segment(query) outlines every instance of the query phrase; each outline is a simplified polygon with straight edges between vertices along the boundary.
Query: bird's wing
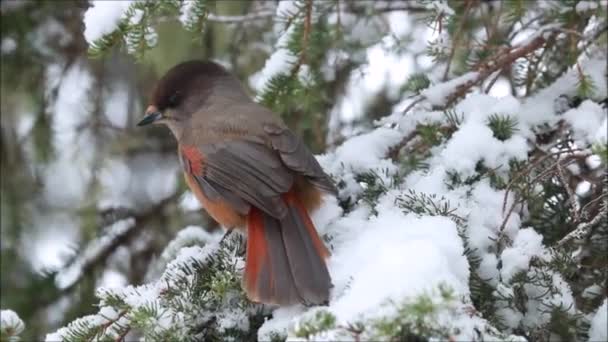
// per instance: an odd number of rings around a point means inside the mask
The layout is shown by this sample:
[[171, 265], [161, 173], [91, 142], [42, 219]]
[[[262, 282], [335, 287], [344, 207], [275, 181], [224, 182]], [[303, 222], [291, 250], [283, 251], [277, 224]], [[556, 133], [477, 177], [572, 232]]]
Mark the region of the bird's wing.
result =
[[249, 212], [249, 204], [254, 206], [271, 216], [277, 218], [283, 218], [287, 212], [287, 208], [280, 195], [288, 192], [294, 183], [294, 176], [282, 161], [279, 154], [270, 147], [264, 144], [245, 140], [232, 140], [192, 146], [184, 145], [180, 146], [180, 154], [184, 171], [193, 176], [205, 196], [213, 201], [221, 200], [226, 202], [239, 213], [244, 215]]
[[269, 139], [273, 149], [279, 152], [281, 160], [288, 168], [305, 177], [314, 185], [318, 188], [325, 191], [336, 195], [338, 192], [332, 180], [324, 171], [314, 156], [300, 138], [298, 137], [286, 127], [275, 124], [264, 124], [263, 128]]

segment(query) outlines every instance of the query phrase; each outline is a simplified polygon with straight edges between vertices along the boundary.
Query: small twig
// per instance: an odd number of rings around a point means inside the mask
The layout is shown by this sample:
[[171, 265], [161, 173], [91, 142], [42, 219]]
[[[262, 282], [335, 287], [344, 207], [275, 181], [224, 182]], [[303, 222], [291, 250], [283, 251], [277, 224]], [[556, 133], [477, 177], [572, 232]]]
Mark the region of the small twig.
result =
[[511, 32], [508, 37], [507, 40], [511, 41], [517, 34], [530, 27], [532, 24], [545, 16], [545, 14], [544, 13], [536, 16], [526, 23], [522, 25], [520, 29], [513, 31], [509, 30], [506, 32]]
[[312, 12], [313, 0], [308, 0], [306, 3], [306, 12], [304, 24], [304, 31], [302, 39], [302, 52], [301, 56], [302, 62], [306, 62], [306, 51], [308, 47], [309, 36], [310, 36], [312, 25], [311, 23], [312, 19]]
[[467, 0], [466, 3], [463, 15], [462, 14], [462, 19], [458, 28], [454, 35], [454, 39], [452, 40], [452, 44], [447, 62], [447, 65], [443, 75], [443, 81], [446, 81], [448, 78], [452, 60], [454, 56], [461, 32], [464, 27], [465, 22], [469, 20], [467, 17], [469, 10], [471, 9], [472, 1]]
[[391, 158], [392, 160], [396, 160], [398, 156], [400, 150], [404, 147], [414, 138], [419, 134], [418, 130], [415, 130], [403, 138], [400, 142], [392, 147], [388, 150], [387, 157]]
[[574, 193], [570, 187], [564, 172], [563, 168], [559, 162], [556, 166], [557, 168], [559, 178], [567, 193], [568, 197], [571, 207], [571, 213], [573, 217], [575, 225], [580, 222], [580, 208]]
[[[127, 309], [121, 311], [115, 319], [109, 319], [103, 315], [101, 316], [109, 320], [109, 321], [101, 326], [101, 331], [104, 335], [106, 331], [112, 324], [113, 324], [117, 322], [124, 316], [127, 314], [128, 310], [125, 310]], [[87, 341], [93, 341], [96, 336], [97, 338], [97, 335], [95, 335], [90, 337]], [[127, 333], [130, 329], [126, 329]], [[118, 338], [116, 341], [120, 341]], [[124, 337], [125, 336], [121, 334], [121, 336], [123, 336]]]
[[233, 229], [228, 229], [221, 239], [219, 243], [217, 244], [221, 245], [233, 232]]
[[601, 194], [597, 197], [595, 199], [591, 200], [587, 203], [581, 208], [581, 214], [582, 214], [584, 218], [587, 214], [586, 212], [589, 207], [599, 201], [602, 201], [604, 196], [608, 196], [608, 192], [607, 194]]
[[605, 202], [600, 212], [590, 221], [579, 224], [576, 229], [569, 233], [557, 243], [557, 247], [560, 247], [574, 239], [582, 239], [588, 236], [592, 233], [592, 228], [602, 220], [606, 218], [608, 211], [608, 204]]
[[501, 75], [502, 74], [502, 70], [498, 70], [496, 73], [496, 75], [490, 82], [486, 87], [484, 91], [485, 94], [488, 94], [491, 89], [494, 85]]
[[408, 111], [412, 109], [415, 105], [419, 103], [425, 99], [423, 96], [419, 96], [419, 97], [412, 101], [402, 112], [403, 115], [407, 114]]
[[124, 342], [127, 334], [130, 332], [131, 328], [130, 326], [127, 326], [125, 330], [116, 338], [115, 342]]
[[299, 71], [302, 65], [306, 63], [307, 59], [307, 53], [309, 38], [312, 28], [312, 20], [313, 0], [307, 0], [305, 8], [306, 13], [304, 19], [304, 29], [301, 40], [302, 40], [302, 50], [296, 62], [291, 69], [291, 75], [296, 75]]
[[[83, 261], [78, 274], [75, 278], [70, 280], [70, 283], [60, 289], [63, 294], [70, 292], [90, 270], [94, 269], [98, 265], [103, 263], [119, 247], [128, 243], [139, 233], [146, 223], [156, 218], [157, 213], [161, 212], [169, 204], [174, 202], [181, 194], [177, 192], [166, 198], [145, 212], [130, 216], [136, 221], [131, 227], [114, 236], [111, 241], [98, 250], [94, 256], [88, 258]], [[78, 256], [73, 263], [65, 266], [58, 274], [67, 270], [82, 256]], [[111, 221], [120, 221], [120, 219], [113, 218]]]
[[455, 100], [463, 96], [470, 88], [479, 83], [498, 70], [502, 69], [508, 65], [512, 64], [517, 59], [525, 56], [543, 46], [543, 45], [547, 40], [541, 33], [537, 37], [531, 40], [526, 44], [512, 49], [504, 55], [498, 56], [481, 65], [477, 74], [474, 78], [458, 86], [446, 99], [445, 107], [449, 107]]
[[[555, 173], [555, 167], [563, 161], [557, 160], [552, 166], [548, 168], [529, 182], [531, 184], [535, 183], [552, 174]], [[523, 198], [519, 198], [515, 200], [512, 204], [499, 229], [501, 233], [505, 228], [508, 221], [516, 206], [522, 202]], [[508, 191], [505, 192], [505, 197], [503, 201], [503, 213], [504, 213], [506, 205]], [[570, 163], [574, 161], [569, 160], [564, 163], [564, 165], [568, 165]]]
[[[557, 156], [558, 158], [562, 154], [576, 152], [582, 149], [572, 149], [565, 151], [561, 150], [556, 152], [551, 153], [547, 153], [541, 149], [537, 150], [545, 153], [544, 155], [529, 165], [523, 170], [513, 177], [509, 183], [506, 188], [505, 193], [503, 200], [503, 205], [502, 210], [504, 214], [506, 208], [506, 204], [508, 196], [510, 189], [514, 186], [515, 182], [519, 180], [522, 177], [526, 175], [541, 164], [545, 160], [553, 156]], [[541, 177], [546, 171], [543, 173], [541, 173]]]

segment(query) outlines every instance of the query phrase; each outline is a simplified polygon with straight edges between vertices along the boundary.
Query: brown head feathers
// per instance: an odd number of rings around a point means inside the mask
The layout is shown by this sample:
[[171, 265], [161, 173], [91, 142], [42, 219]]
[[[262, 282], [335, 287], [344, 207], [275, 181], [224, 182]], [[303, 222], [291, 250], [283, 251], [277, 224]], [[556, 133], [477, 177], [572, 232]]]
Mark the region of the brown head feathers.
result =
[[218, 64], [211, 61], [191, 60], [177, 65], [168, 71], [159, 81], [153, 92], [151, 99], [151, 104], [158, 108], [161, 112], [169, 108], [177, 108], [187, 97], [199, 95], [202, 101], [208, 95], [214, 82], [219, 78], [232, 77], [230, 73], [225, 68]]

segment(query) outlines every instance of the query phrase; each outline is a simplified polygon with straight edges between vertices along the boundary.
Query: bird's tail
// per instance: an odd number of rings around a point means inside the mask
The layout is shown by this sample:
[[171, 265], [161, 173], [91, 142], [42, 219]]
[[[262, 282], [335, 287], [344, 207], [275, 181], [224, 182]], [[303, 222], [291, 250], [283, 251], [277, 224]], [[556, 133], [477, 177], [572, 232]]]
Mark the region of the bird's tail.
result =
[[289, 192], [282, 197], [288, 207], [288, 213], [283, 219], [278, 220], [253, 207], [248, 216], [248, 236], [245, 274], [243, 279], [244, 287], [249, 298], [253, 301], [283, 305], [298, 303], [310, 304], [322, 304], [328, 302], [331, 285], [331, 281], [325, 260], [330, 254], [319, 237], [305, 207], [293, 192]]

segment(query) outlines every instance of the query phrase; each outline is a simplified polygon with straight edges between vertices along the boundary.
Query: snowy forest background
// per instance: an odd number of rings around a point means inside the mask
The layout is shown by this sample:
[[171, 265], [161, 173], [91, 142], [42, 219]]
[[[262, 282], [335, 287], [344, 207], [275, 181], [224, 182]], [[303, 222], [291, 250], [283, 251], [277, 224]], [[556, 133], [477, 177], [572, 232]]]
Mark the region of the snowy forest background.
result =
[[[567, 0], [357, 1], [337, 0], [253, 1], [1, 1], [1, 46], [1, 320], [1, 340], [89, 341], [282, 340], [425, 340], [606, 341], [608, 321], [608, 183], [607, 2]], [[245, 237], [235, 234], [221, 243], [222, 230], [200, 208], [182, 180], [173, 137], [165, 128], [135, 129], [155, 81], [172, 65], [193, 58], [217, 60], [238, 75], [258, 101], [273, 109], [306, 141], [341, 190], [338, 199], [328, 198], [313, 220], [332, 253], [329, 263], [334, 285], [329, 306], [276, 308], [248, 302], [240, 287]]]

